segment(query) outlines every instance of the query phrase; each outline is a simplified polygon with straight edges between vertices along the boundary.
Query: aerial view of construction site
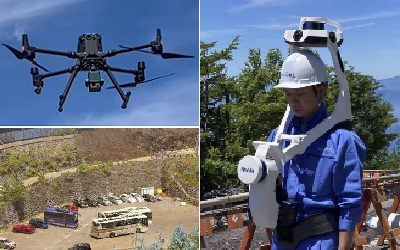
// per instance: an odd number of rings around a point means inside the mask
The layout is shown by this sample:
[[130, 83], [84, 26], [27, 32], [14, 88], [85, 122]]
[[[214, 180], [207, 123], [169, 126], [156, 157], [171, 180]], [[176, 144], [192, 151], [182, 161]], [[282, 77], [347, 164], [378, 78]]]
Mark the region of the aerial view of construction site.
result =
[[181, 249], [189, 245], [198, 250], [199, 239], [199, 130], [195, 128], [106, 128], [93, 129], [79, 128], [41, 128], [30, 129], [8, 128], [0, 131], [0, 199], [0, 249], [125, 249], [146, 249], [153, 246], [157, 249]]

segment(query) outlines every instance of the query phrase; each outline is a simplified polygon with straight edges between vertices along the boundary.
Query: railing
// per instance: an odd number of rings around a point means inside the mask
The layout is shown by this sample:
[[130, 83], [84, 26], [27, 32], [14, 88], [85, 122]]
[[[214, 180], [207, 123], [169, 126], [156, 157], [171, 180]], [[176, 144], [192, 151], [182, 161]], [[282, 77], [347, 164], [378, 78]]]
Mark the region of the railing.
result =
[[[0, 144], [5, 144], [14, 142], [19, 141], [28, 140], [52, 136], [60, 136], [64, 135], [77, 134], [83, 131], [92, 130], [94, 129], [88, 129], [66, 128], [47, 128], [27, 129], [23, 129], [13, 128], [11, 129], [6, 129], [11, 131], [0, 134]], [[2, 129], [0, 131], [4, 131], [5, 129]]]
[[[363, 175], [368, 177], [362, 179], [364, 195], [362, 219], [356, 226], [353, 238], [353, 245], [354, 249], [359, 250], [363, 249], [363, 246], [371, 243], [371, 239], [360, 235], [361, 230], [363, 227], [367, 212], [371, 204], [372, 204], [383, 229], [383, 234], [377, 236], [378, 238], [377, 245], [382, 246], [386, 238], [391, 249], [399, 249], [395, 237], [400, 236], [400, 228], [391, 228], [384, 210], [381, 203], [390, 198], [394, 199], [390, 209], [390, 213], [396, 213], [400, 204], [400, 175], [398, 170], [366, 170]], [[256, 227], [249, 217], [248, 204], [248, 193], [242, 193], [242, 194], [212, 199], [200, 202], [200, 237], [201, 249], [207, 249], [205, 243], [204, 236], [219, 232], [242, 227], [246, 227], [240, 246], [240, 250], [249, 249], [255, 232]], [[267, 234], [270, 243], [272, 239], [272, 230], [267, 228]], [[271, 245], [263, 245], [259, 249], [270, 249]], [[378, 177], [369, 177], [371, 174]]]

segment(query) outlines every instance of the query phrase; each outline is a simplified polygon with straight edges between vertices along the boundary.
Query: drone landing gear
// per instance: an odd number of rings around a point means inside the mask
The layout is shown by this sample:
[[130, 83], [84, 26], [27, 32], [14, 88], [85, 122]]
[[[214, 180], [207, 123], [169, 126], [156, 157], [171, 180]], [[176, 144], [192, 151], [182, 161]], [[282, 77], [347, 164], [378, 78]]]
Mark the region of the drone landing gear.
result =
[[117, 81], [112, 73], [111, 68], [109, 67], [107, 67], [103, 70], [107, 73], [113, 84], [117, 90], [123, 101], [123, 103], [121, 107], [122, 109], [126, 109], [128, 104], [131, 93], [132, 92], [127, 92], [125, 95], [121, 88], [117, 82]]
[[74, 67], [69, 78], [65, 89], [62, 95], [60, 95], [59, 107], [58, 111], [61, 112], [63, 111], [63, 106], [65, 102], [67, 96], [72, 85], [72, 83], [77, 74], [78, 70], [78, 67]]
[[131, 95], [131, 92], [127, 92], [127, 95], [126, 93], [124, 100], [123, 98], [123, 103], [121, 107], [122, 109], [126, 109], [127, 108], [127, 104]]

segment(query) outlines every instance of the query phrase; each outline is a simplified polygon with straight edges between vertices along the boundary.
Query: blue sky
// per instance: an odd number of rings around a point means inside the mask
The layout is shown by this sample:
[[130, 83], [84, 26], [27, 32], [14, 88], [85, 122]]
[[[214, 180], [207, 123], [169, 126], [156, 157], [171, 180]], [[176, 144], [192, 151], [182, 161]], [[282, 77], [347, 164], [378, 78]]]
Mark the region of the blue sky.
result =
[[[146, 65], [145, 75], [148, 79], [175, 72], [173, 76], [143, 84], [133, 88], [124, 88], [124, 93], [131, 90], [132, 94], [126, 110], [121, 109], [122, 100], [116, 90], [108, 90], [104, 87], [113, 86], [106, 73], [101, 73], [105, 83], [100, 93], [90, 93], [84, 84], [88, 72], [79, 72], [70, 91], [62, 113], [58, 112], [59, 95], [64, 91], [69, 75], [66, 74], [45, 79], [41, 95], [35, 95], [30, 72], [31, 65], [28, 61], [18, 60], [4, 47], [0, 48], [0, 125], [13, 125], [17, 126], [30, 125], [38, 126], [45, 125], [99, 125], [103, 126], [112, 125], [165, 126], [173, 125], [198, 126], [199, 120], [199, 6], [198, 1], [174, 0], [118, 1], [104, 0], [4, 0], [0, 1], [0, 42], [21, 49], [21, 34], [28, 33], [30, 46], [62, 51], [76, 51], [78, 38], [83, 33], [99, 33], [103, 39], [103, 51], [117, 49], [119, 44], [130, 46], [136, 46], [146, 44], [155, 39], [156, 28], [160, 28], [162, 33], [164, 52], [180, 53], [196, 56], [192, 59], [173, 59], [165, 60], [158, 56], [135, 52], [124, 54], [108, 59], [108, 64], [115, 67], [135, 69], [138, 61], [145, 61]], [[75, 65], [75, 60], [62, 57], [36, 53], [36, 60], [51, 71], [56, 71]], [[131, 74], [113, 73], [118, 82], [122, 84], [134, 80]]]
[[[249, 48], [260, 48], [264, 58], [269, 49], [279, 48], [286, 58], [288, 46], [283, 39], [284, 31], [288, 29], [298, 29], [300, 18], [306, 16], [327, 18], [335, 21], [342, 25], [344, 41], [340, 49], [343, 60], [348, 61], [350, 65], [363, 74], [373, 75], [377, 80], [391, 78], [400, 74], [399, 60], [400, 56], [400, 0], [374, 1], [363, 1], [359, 0], [349, 1], [342, 0], [330, 1], [306, 0], [302, 1], [289, 0], [201, 0], [200, 7], [201, 16], [200, 38], [205, 42], [217, 41], [216, 49], [226, 48], [236, 35], [241, 35], [239, 49], [233, 53], [233, 61], [228, 63], [228, 74], [237, 75], [247, 59]], [[326, 64], [332, 65], [332, 60], [327, 48], [317, 50]], [[331, 26], [326, 26], [326, 29], [335, 29]]]

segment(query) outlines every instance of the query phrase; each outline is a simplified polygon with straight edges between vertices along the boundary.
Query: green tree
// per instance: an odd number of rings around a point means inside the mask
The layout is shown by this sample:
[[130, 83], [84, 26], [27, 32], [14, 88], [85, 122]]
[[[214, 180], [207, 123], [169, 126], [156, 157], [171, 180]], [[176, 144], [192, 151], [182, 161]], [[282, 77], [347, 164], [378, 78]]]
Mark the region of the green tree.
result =
[[27, 195], [27, 188], [25, 187], [23, 182], [18, 173], [14, 177], [10, 177], [4, 176], [3, 179], [3, 186], [1, 190], [0, 191], [1, 196], [3, 201], [9, 201], [18, 202], [23, 200]]
[[[344, 62], [346, 78], [349, 84], [349, 88], [351, 96], [351, 108], [353, 119], [353, 127], [354, 131], [361, 139], [365, 145], [367, 150], [366, 157], [366, 161], [364, 165], [364, 169], [373, 169], [376, 162], [385, 159], [389, 159], [391, 154], [388, 149], [391, 141], [395, 140], [399, 135], [396, 133], [386, 133], [386, 130], [393, 124], [398, 122], [398, 118], [393, 115], [393, 107], [389, 102], [382, 100], [382, 94], [377, 94], [377, 90], [383, 86], [370, 75], [365, 75], [355, 71], [354, 67], [348, 66], [348, 62]], [[329, 66], [327, 70], [329, 74], [331, 84], [330, 84], [325, 101], [327, 105], [328, 112], [332, 112], [339, 92], [338, 80], [333, 67]], [[398, 161], [395, 165], [391, 164], [389, 168], [398, 167]], [[373, 158], [375, 163], [372, 163]], [[376, 158], [383, 158], [379, 160]]]
[[[219, 148], [224, 141], [223, 139], [228, 130], [230, 119], [229, 114], [227, 110], [223, 111], [219, 105], [221, 103], [230, 103], [232, 98], [232, 91], [234, 82], [227, 75], [227, 68], [226, 63], [232, 60], [232, 52], [237, 49], [239, 37], [235, 37], [228, 47], [219, 51], [213, 50], [217, 42], [209, 43], [205, 43], [201, 40], [200, 47], [200, 90], [201, 94], [200, 117], [201, 122], [200, 126], [201, 132], [201, 168], [206, 167], [204, 159], [209, 158], [210, 153], [208, 152], [211, 147], [215, 148]], [[206, 176], [201, 176], [201, 179], [205, 181], [214, 181]], [[211, 172], [201, 170], [201, 172], [213, 175]]]

